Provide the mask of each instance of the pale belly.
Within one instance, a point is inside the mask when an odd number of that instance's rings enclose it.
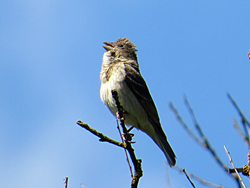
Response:
[[[126,113],[124,114],[125,120],[125,124],[133,126],[144,131],[147,125],[148,123],[147,115],[144,109],[143,109],[134,95],[130,90],[125,82],[116,82],[111,80],[110,78],[109,82],[105,82],[107,83],[101,85],[100,93],[101,99],[114,115],[116,115],[117,109],[115,102],[111,93],[111,90],[116,90],[118,93],[119,100],[124,109]]]

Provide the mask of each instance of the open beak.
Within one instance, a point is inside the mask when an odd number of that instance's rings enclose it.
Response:
[[[105,45],[103,46],[105,50],[109,51],[113,49],[114,46],[113,46],[112,42],[104,42]]]

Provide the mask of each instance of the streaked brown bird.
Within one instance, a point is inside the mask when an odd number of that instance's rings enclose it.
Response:
[[[115,101],[112,96],[111,90],[115,90],[118,92],[119,100],[125,111],[124,116],[126,125],[135,127],[141,130],[151,137],[164,153],[170,166],[174,166],[176,163],[176,156],[167,140],[167,138],[161,126],[157,110],[145,81],[140,73],[139,66],[137,59],[135,44],[131,42],[128,38],[121,38],[114,42],[104,42],[104,48],[108,51],[104,53],[103,58],[102,68],[100,76],[101,82],[100,95],[101,99],[114,115],[116,115],[117,109]]]

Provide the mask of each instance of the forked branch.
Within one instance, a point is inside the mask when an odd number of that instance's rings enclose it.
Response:
[[[196,129],[198,133],[198,135],[194,134],[194,133],[184,121],[183,119],[178,112],[178,111],[171,102],[170,105],[170,107],[177,119],[184,129],[193,139],[196,143],[200,145],[208,151],[213,157],[219,165],[220,166],[223,168],[224,172],[225,172],[228,174],[228,168],[220,158],[212,146],[202,129],[195,116],[193,109],[192,109],[186,96],[184,96],[184,102],[189,113],[191,117]],[[236,175],[233,174],[229,174],[232,178],[233,177],[237,184],[239,188],[241,187],[241,185],[239,179]]]
[[[120,147],[124,148],[129,154],[131,159],[134,166],[134,175],[132,172],[132,175],[131,188],[137,188],[139,181],[140,177],[142,177],[143,173],[141,166],[142,161],[141,159],[137,159],[132,146],[132,137],[128,130],[127,129],[124,122],[124,118],[123,114],[124,110],[119,101],[118,93],[116,91],[112,91],[112,95],[115,101],[116,101],[116,105],[118,110],[118,119],[119,123],[122,128],[123,132],[121,136],[123,137],[124,134],[125,138],[122,142],[120,142],[116,141],[108,137],[102,133],[92,128],[87,124],[82,122],[81,120],[77,121],[77,124],[83,128],[87,130],[101,139],[98,140],[102,142],[107,142]]]

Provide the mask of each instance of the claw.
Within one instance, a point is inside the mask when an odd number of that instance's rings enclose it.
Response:
[[[132,139],[134,135],[135,134],[131,133],[127,132],[128,133],[122,133],[122,139],[126,142],[133,143],[137,143],[134,141],[132,141]]]
[[[116,112],[116,116],[117,120],[121,120],[124,121],[125,119],[124,115],[122,118],[120,118],[119,113],[120,112]],[[123,114],[126,114],[126,111],[123,111]]]

